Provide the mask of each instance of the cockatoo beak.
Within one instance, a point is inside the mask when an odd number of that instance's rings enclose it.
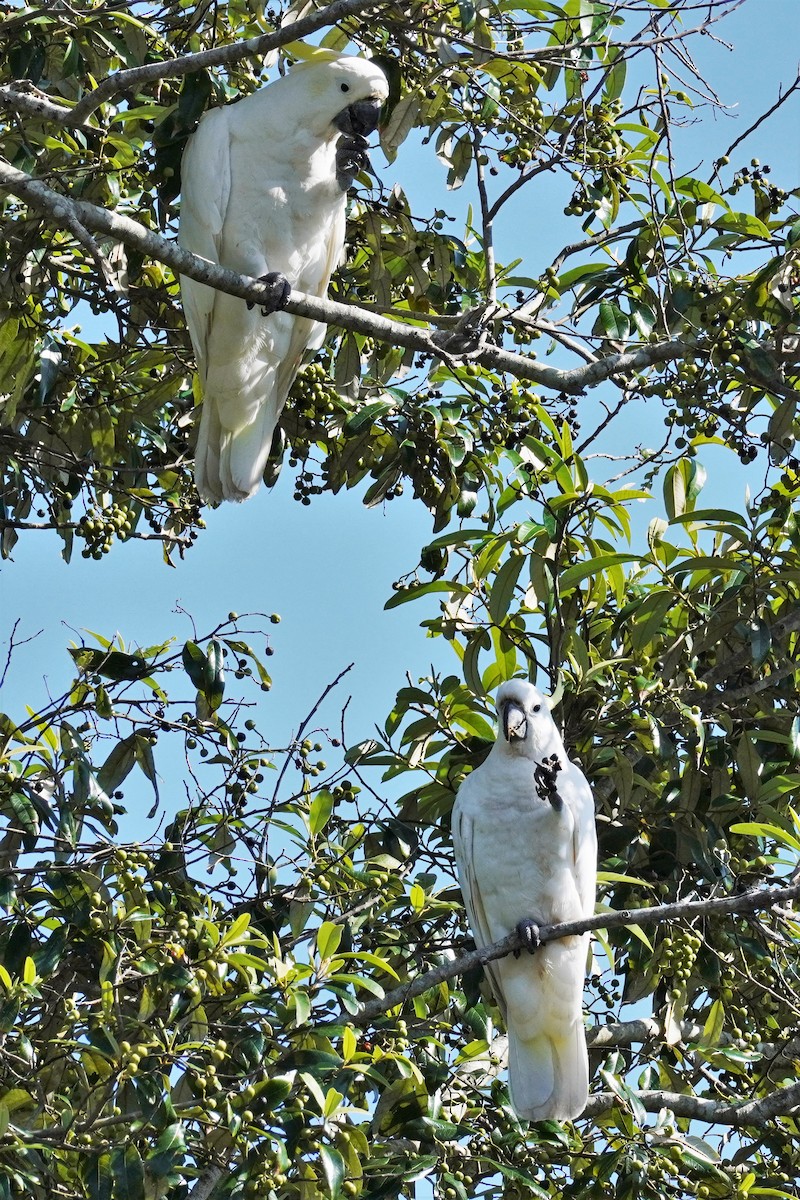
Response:
[[[511,700],[503,705],[502,718],[503,731],[505,739],[508,743],[513,739],[524,740],[527,735],[527,717],[524,709]]]
[[[367,136],[377,128],[382,102],[375,97],[371,97],[356,102],[344,109],[334,118],[333,123],[338,130],[346,135]]]

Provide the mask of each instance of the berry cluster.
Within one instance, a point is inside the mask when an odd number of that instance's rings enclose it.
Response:
[[[678,929],[672,936],[665,937],[661,943],[660,967],[662,976],[671,979],[672,987],[669,995],[671,999],[678,999],[684,990],[692,974],[699,949],[703,943],[701,938],[691,930]]]
[[[116,503],[108,507],[99,510],[91,506],[80,519],[76,527],[77,536],[85,540],[86,544],[81,553],[83,558],[101,559],[111,548],[115,537],[125,540],[133,530],[134,524],[130,511]]]

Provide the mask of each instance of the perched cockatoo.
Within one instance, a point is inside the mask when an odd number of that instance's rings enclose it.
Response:
[[[576,1118],[584,1108],[588,1095],[588,1061],[582,1012],[588,934],[554,941],[538,947],[538,926],[583,918],[594,914],[597,849],[592,791],[580,769],[570,761],[544,695],[526,681],[513,680],[500,686],[497,697],[499,725],[497,739],[485,762],[463,780],[451,817],[455,856],[467,914],[478,948],[494,942],[518,928],[533,951],[493,961],[485,967],[507,1026],[510,1093],[518,1116],[530,1120]]]
[[[289,74],[239,102],[207,112],[187,144],[183,158],[179,244],[203,258],[274,285],[275,308],[285,302],[291,287],[322,298],[344,248],[346,191],[366,160],[366,136],[376,129],[380,108],[389,93],[386,77],[376,65],[361,57],[339,55],[313,58],[292,68]],[[195,477],[199,493],[206,501],[243,500],[257,492],[269,455],[273,434],[305,350],[323,344],[325,325],[286,313],[250,307],[243,301],[182,276],[182,297],[204,396],[197,447]]]

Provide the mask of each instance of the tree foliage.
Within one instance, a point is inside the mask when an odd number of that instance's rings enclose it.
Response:
[[[321,9],[225,5],[10,7],[3,20],[0,407],[4,554],[39,527],[57,529],[65,553],[100,558],[115,541],[150,536],[174,559],[203,531],[191,470],[195,393],[174,265],[182,146],[205,108],[249,91],[292,59],[299,38],[380,56],[393,86],[380,137],[388,168],[359,178],[350,198],[347,257],[332,285],[327,344],[298,376],[269,472],[295,471],[297,500],[356,486],[370,506],[409,490],[433,515],[433,536],[386,604],[418,606],[425,632],[453,647],[453,671],[405,682],[384,725],[366,742],[309,715],[284,749],[258,730],[272,647],[267,619],[231,617],[208,635],[141,648],[97,636],[71,648],[75,678],[44,710],[0,716],[0,847],[0,1197],[387,1199],[402,1195],[544,1197],[796,1196],[798,922],[790,906],[746,907],[749,890],[795,872],[800,844],[796,643],[798,634],[797,197],[735,142],[690,174],[681,154],[682,123],[715,96],[692,59],[694,42],[723,28],[729,0],[393,2],[344,0]],[[517,673],[544,681],[597,796],[602,912],[686,903],[649,923],[613,918],[597,933],[586,993],[594,1083],[587,1113],[572,1125],[520,1125],[507,1102],[500,1020],[478,969],[457,966],[470,944],[453,870],[448,819],[457,783],[492,743],[491,693]],[[465,229],[439,200],[417,213],[398,179],[411,158],[470,201]],[[739,469],[750,486],[746,504],[730,508],[704,501],[705,461]],[[537,231],[537,196],[559,193],[562,216]],[[404,1002],[383,994],[437,969],[427,988]],[[514,262],[500,252],[522,212],[528,223]],[[741,914],[702,905],[742,895]],[[642,500],[658,511],[645,530],[635,518]],[[772,113],[797,97],[798,79],[779,94]]]

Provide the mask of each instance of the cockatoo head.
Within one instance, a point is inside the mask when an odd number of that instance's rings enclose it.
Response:
[[[551,714],[548,699],[531,684],[523,680],[515,679],[501,685],[497,694],[497,709],[499,721],[498,746],[505,751],[539,759],[559,748],[561,740]]]
[[[295,65],[291,70],[287,79],[302,97],[301,101],[302,109],[298,114],[312,131],[320,137],[335,131],[351,136],[364,137],[373,132],[377,126],[381,107],[388,96],[388,83],[383,71],[368,59],[356,56],[340,55],[334,57],[312,60]]]

